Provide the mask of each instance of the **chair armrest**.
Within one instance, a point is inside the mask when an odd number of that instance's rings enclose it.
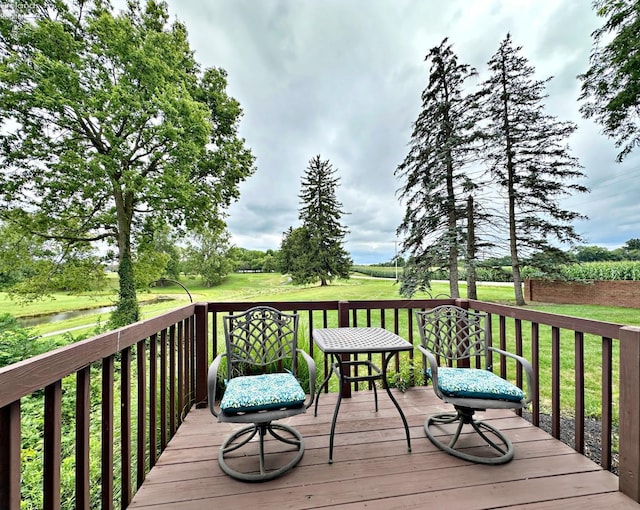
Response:
[[[309,379],[309,387],[310,399],[308,403],[305,403],[305,407],[308,408],[312,405],[315,397],[315,390],[316,368],[315,362],[313,358],[305,351],[301,349],[297,349],[297,352],[301,354],[308,367]]]
[[[533,369],[529,361],[523,357],[507,351],[494,347],[488,347],[488,350],[511,358],[515,360],[522,366],[524,370],[526,375],[527,385],[527,398],[525,399],[525,403],[530,403],[532,400],[534,385],[534,378]]]
[[[209,408],[212,414],[216,417],[220,414],[221,410],[215,407],[215,400],[217,385],[218,373],[218,369],[221,361],[226,355],[226,353],[222,353],[217,356],[213,361],[209,368],[208,373],[208,402]]]
[[[431,372],[431,378],[434,391],[439,398],[443,399],[444,397],[440,391],[438,384],[438,364],[434,354],[421,345],[416,346],[423,355],[427,358]]]

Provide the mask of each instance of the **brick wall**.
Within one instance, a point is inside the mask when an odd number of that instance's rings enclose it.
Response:
[[[617,306],[635,308],[640,308],[640,281],[594,281],[590,283],[584,283],[538,280],[525,280],[525,300],[550,303],[569,304],[589,304]]]

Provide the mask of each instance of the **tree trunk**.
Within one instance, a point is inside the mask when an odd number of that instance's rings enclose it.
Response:
[[[137,322],[139,318],[139,308],[135,286],[133,263],[131,255],[131,227],[133,215],[133,195],[127,192],[123,193],[118,188],[114,194],[116,201],[116,210],[118,226],[118,242],[119,264],[118,270],[119,282],[119,295],[116,308],[112,313],[109,323],[110,327],[116,328]]]
[[[447,216],[448,214],[447,225],[448,232],[449,272],[450,298],[460,298],[459,288],[458,249],[457,221],[458,217],[456,209],[455,193],[453,181],[453,165],[450,151],[447,152],[447,175],[446,179],[447,191]]]
[[[467,299],[477,299],[477,279],[475,261],[476,263],[476,253],[475,230],[473,197],[470,194],[467,201]]]
[[[137,322],[139,319],[139,307],[136,293],[132,262],[129,250],[120,261],[118,270],[119,280],[119,296],[116,308],[112,313],[110,320],[110,327],[115,328],[120,327]]]
[[[506,144],[505,148],[507,177],[508,201],[508,212],[509,234],[510,254],[514,284],[516,305],[521,306],[525,304],[520,273],[520,267],[517,243],[517,236],[515,202],[515,175],[516,169],[513,154],[511,135],[511,127],[508,114],[509,109],[506,72],[503,59],[502,79],[503,101],[503,126]]]

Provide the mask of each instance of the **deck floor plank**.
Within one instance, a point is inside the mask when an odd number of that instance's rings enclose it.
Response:
[[[486,466],[469,463],[440,451],[425,436],[423,426],[426,415],[448,409],[428,389],[416,388],[403,393],[395,393],[410,425],[412,452],[407,451],[406,436],[397,412],[383,391],[379,395],[379,411],[374,413],[372,391],[355,392],[352,399],[343,400],[339,414],[334,447],[334,464],[328,465],[328,436],[336,398],[334,394],[322,395],[317,418],[311,410],[288,420],[305,436],[305,455],[297,467],[280,478],[266,483],[249,484],[233,480],[221,471],[216,461],[221,440],[238,425],[218,423],[206,408],[191,411],[133,499],[129,509],[175,510],[245,507],[305,509],[335,507],[354,509],[422,508],[436,504],[451,509],[526,508],[531,509],[564,508],[585,510],[605,507],[627,509],[640,507],[618,491],[618,478],[510,411],[483,412],[484,419],[506,432],[516,448],[514,461],[502,466]],[[258,464],[254,454],[237,459],[242,465],[250,468]],[[479,447],[473,434],[461,438],[469,448]],[[279,454],[267,455],[267,461],[276,460]]]

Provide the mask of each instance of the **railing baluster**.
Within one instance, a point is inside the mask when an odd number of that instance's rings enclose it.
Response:
[[[167,404],[167,387],[168,383],[167,372],[167,330],[163,329],[160,333],[160,406],[161,440],[161,450],[164,450],[168,441],[167,427],[168,429]]]
[[[158,420],[157,415],[158,411],[157,402],[157,360],[158,352],[157,348],[158,336],[154,333],[150,338],[149,371],[149,459],[150,469],[157,463],[157,426]]]
[[[506,317],[501,315],[499,318],[499,348],[506,351]],[[507,372],[506,359],[504,356],[500,356],[500,377],[507,379]]]
[[[212,338],[211,336],[212,344],[212,358],[214,358],[219,354],[218,345],[218,336],[219,332],[218,321],[218,314],[214,311],[212,314]]]
[[[195,355],[194,369],[195,373],[194,376],[196,383],[195,397],[196,407],[203,408],[207,406],[207,388],[208,356],[208,329],[209,315],[207,312],[207,305],[198,304],[195,309],[195,345],[194,349]],[[215,339],[216,331],[215,327],[212,331]],[[217,350],[213,349],[214,357],[217,355]],[[215,313],[214,316],[214,325],[215,323]]]
[[[195,393],[194,360],[195,349],[192,340],[193,340],[192,336],[191,321],[188,319],[184,321],[185,333],[184,331],[185,339],[185,369],[186,389],[185,396],[186,412],[189,412],[190,409],[195,402]]]
[[[114,421],[113,417],[114,393],[114,354],[103,359],[102,376],[102,439],[101,454],[102,458],[101,475],[101,508],[104,510],[112,510],[114,506],[113,503],[113,464],[114,460],[113,443],[113,427]]]
[[[176,328],[173,324],[169,329],[169,386],[168,384],[169,392],[169,407],[168,411],[169,415],[169,431],[170,437],[174,437],[176,430]]]
[[[20,510],[20,474],[21,468],[20,461],[21,439],[21,430],[20,399],[0,408],[0,450],[3,454],[0,454],[0,508],[11,510]]]
[[[146,415],[147,411],[146,390],[147,386],[146,381],[146,348],[144,340],[137,343],[136,349],[137,373],[137,454],[136,464],[137,468],[136,479],[138,490],[145,479],[146,471],[146,447],[147,441],[146,430]]]
[[[184,331],[183,322],[179,322],[177,325],[177,343],[176,341],[177,352],[177,427],[182,423],[182,416],[185,403],[184,404],[185,387],[186,383],[185,376],[184,341]]]
[[[128,347],[122,350],[120,368],[120,397],[121,401],[120,414],[120,422],[121,432],[120,436],[121,450],[121,508],[124,509],[128,506],[131,498],[132,485],[131,478],[131,348]]]
[[[532,424],[539,427],[540,406],[539,397],[539,375],[540,371],[539,356],[539,324],[535,322],[531,322],[531,362],[534,375],[533,374],[534,382],[533,380],[534,387],[530,390],[534,393],[531,395],[532,401]]]
[[[574,344],[575,368],[574,372],[575,382],[575,421],[574,434],[575,438],[574,445],[574,449],[580,453],[584,453],[584,422],[585,418],[584,407],[584,367],[584,333],[577,331],[573,334],[575,339]]]
[[[493,317],[491,313],[487,313],[487,346],[493,346]],[[493,372],[493,351],[488,351],[488,357],[487,361],[488,365]]]
[[[90,502],[90,481],[89,464],[90,442],[90,374],[91,370],[89,366],[78,371],[76,375],[76,418],[75,487],[75,498],[76,510],[89,510]]]
[[[44,510],[60,510],[60,504],[61,431],[62,399],[62,382],[59,380],[45,388],[44,413],[44,461],[43,486],[44,496],[43,500],[44,504]]]
[[[560,412],[561,408],[560,401],[560,368],[561,364],[560,347],[560,331],[558,327],[552,327],[552,354],[551,358],[552,380],[552,414],[551,419],[552,421],[551,432],[554,438],[560,438]]]
[[[601,421],[602,425],[601,438],[601,466],[608,470],[611,470],[611,457],[612,413],[612,338],[602,337],[602,344],[602,417]]]

